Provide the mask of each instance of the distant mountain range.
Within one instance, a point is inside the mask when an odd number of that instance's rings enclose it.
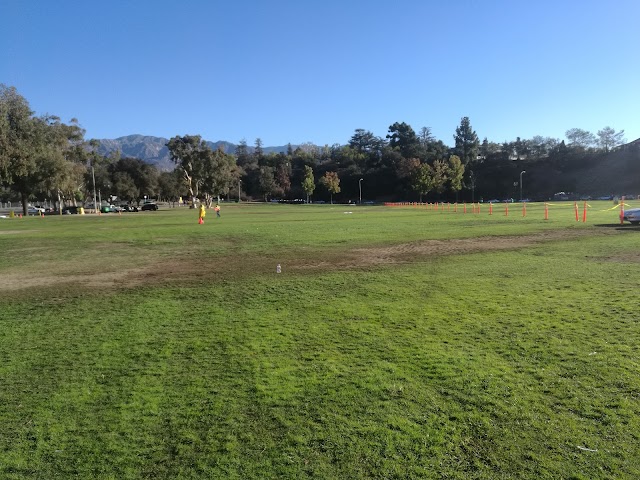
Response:
[[[172,161],[166,144],[170,140],[166,138],[140,135],[131,135],[112,139],[99,139],[100,145],[98,152],[106,156],[119,150],[122,157],[137,158],[155,166],[162,171],[170,171],[174,169],[175,165]],[[214,150],[220,148],[226,153],[234,154],[236,149],[237,145],[226,141],[217,141],[217,142],[205,141]],[[281,152],[287,152],[287,146],[279,146],[275,147],[263,147],[264,153]],[[253,147],[249,147],[249,151],[253,151]]]

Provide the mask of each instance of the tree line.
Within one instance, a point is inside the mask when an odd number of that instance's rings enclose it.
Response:
[[[535,167],[554,173],[563,173],[595,161],[625,142],[624,132],[606,127],[594,134],[576,127],[565,132],[567,141],[541,136],[498,143],[479,138],[467,117],[463,117],[453,136],[453,145],[449,146],[433,136],[430,127],[422,127],[417,132],[405,122],[394,122],[383,139],[364,129],[356,129],[347,144],[319,147],[311,143],[289,148],[284,152],[266,154],[258,137],[251,148],[243,138],[232,155],[212,148],[198,135],[174,136],[166,144],[176,168],[171,172],[162,172],[138,158],[122,158],[118,152],[105,157],[99,154],[97,140],[85,140],[84,131],[74,118],[66,125],[57,116],[36,115],[14,87],[0,85],[0,197],[3,201],[19,199],[25,212],[29,201],[35,198],[50,198],[61,209],[65,205],[115,199],[133,204],[144,198],[161,198],[174,202],[180,197],[211,204],[216,197],[302,200],[319,199],[333,201],[336,195],[342,194],[341,201],[386,200],[400,199],[418,201],[430,200],[471,201],[487,198],[511,196],[517,187],[518,174],[525,168]],[[551,179],[563,176],[547,175],[548,181],[537,181],[536,194],[547,197],[557,190],[571,188]]]

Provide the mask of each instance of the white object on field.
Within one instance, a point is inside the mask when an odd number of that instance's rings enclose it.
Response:
[[[277,264],[276,269],[276,273],[279,273],[277,274],[281,273],[281,265],[279,264]]]
[[[591,449],[583,446],[577,446],[578,449],[585,451],[593,452],[597,452],[599,450],[595,449]]]

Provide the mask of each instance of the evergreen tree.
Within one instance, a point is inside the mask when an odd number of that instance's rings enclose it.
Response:
[[[411,126],[404,122],[400,123],[397,122],[389,127],[389,133],[386,137],[389,141],[389,146],[393,149],[399,151],[404,158],[416,158],[420,157],[420,141]]]
[[[251,156],[249,152],[246,140],[243,138],[239,143],[236,148],[235,153],[237,160],[238,165],[243,168],[251,162]]]
[[[477,134],[472,128],[468,117],[463,117],[461,120],[460,126],[456,128],[456,133],[454,136],[455,143],[454,152],[460,159],[465,166],[476,161],[479,151],[479,140]]]

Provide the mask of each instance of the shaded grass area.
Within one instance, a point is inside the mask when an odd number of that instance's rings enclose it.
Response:
[[[308,275],[288,273],[223,279],[215,284],[146,287],[118,292],[75,291],[42,295],[29,291],[0,300],[0,478],[634,478],[640,476],[640,394],[637,304],[628,300],[640,286],[636,231],[537,245],[520,251],[429,258],[410,264]],[[316,243],[297,232],[312,256],[322,252],[322,239]],[[243,252],[265,248],[246,238]],[[166,228],[154,227],[156,235],[171,236]],[[393,213],[388,222],[405,218]]]

